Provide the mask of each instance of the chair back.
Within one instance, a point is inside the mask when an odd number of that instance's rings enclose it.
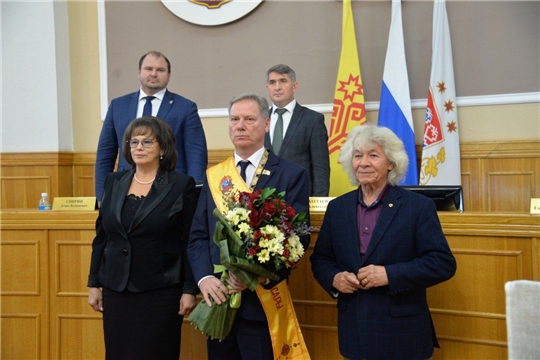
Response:
[[[540,359],[540,282],[536,281],[522,280],[510,281],[505,284],[506,300],[506,316],[509,360]]]

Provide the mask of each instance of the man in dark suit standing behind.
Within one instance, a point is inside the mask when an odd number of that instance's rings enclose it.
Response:
[[[328,196],[330,176],[330,171],[328,145],[328,133],[324,121],[324,116],[319,113],[298,104],[294,98],[294,94],[298,87],[295,71],[286,65],[280,64],[270,68],[267,72],[267,80],[266,87],[270,98],[273,102],[270,113],[270,129],[265,138],[265,147],[273,149],[274,153],[281,157],[292,161],[305,168],[308,172],[310,196]]]
[[[141,84],[140,90],[112,100],[105,119],[103,125],[98,144],[95,171],[95,194],[98,200],[101,200],[106,175],[114,170],[114,165],[120,152],[117,171],[126,170],[131,168],[122,155],[121,151],[124,132],[128,125],[133,119],[148,115],[160,118],[170,125],[175,136],[178,159],[175,170],[191,176],[196,180],[202,180],[207,166],[208,159],[205,135],[195,103],[166,89],[171,75],[171,66],[169,61],[161,52],[151,51],[141,57],[139,62],[138,77]]]

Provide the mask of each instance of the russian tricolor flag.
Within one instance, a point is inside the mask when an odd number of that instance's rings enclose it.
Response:
[[[409,158],[409,167],[405,178],[401,181],[400,185],[418,185],[418,173],[414,129],[411,108],[409,85],[404,46],[401,7],[401,0],[392,0],[392,17],[382,85],[378,121],[378,125],[386,127],[392,130],[403,142]]]

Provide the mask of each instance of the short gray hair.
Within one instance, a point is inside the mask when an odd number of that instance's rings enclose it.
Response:
[[[359,185],[355,172],[352,165],[352,159],[354,151],[363,149],[368,145],[373,143],[382,146],[384,152],[387,157],[394,167],[388,174],[387,182],[391,185],[396,186],[405,175],[408,169],[409,159],[405,150],[403,142],[389,129],[385,127],[379,127],[372,124],[366,124],[355,127],[348,134],[345,144],[341,148],[340,154],[338,160],[341,164],[344,171],[348,176],[352,185]]]
[[[296,82],[296,74],[294,70],[288,66],[283,64],[279,64],[270,68],[266,73],[266,83],[268,83],[269,77],[270,74],[274,72],[284,76],[284,74],[288,75],[292,82],[292,83]]]
[[[230,117],[230,115],[232,106],[237,102],[245,100],[249,100],[257,102],[260,110],[260,114],[264,120],[269,117],[269,104],[265,98],[253,93],[243,93],[232,98],[229,104],[228,111]]]

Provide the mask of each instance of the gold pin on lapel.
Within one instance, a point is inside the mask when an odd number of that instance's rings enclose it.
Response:
[[[268,175],[268,177],[271,173],[269,170],[265,169],[264,169],[262,173],[262,175]]]
[[[391,203],[388,205],[391,209],[393,206],[393,204]]]
[[[169,104],[173,104],[173,100],[171,100],[170,99]]]

